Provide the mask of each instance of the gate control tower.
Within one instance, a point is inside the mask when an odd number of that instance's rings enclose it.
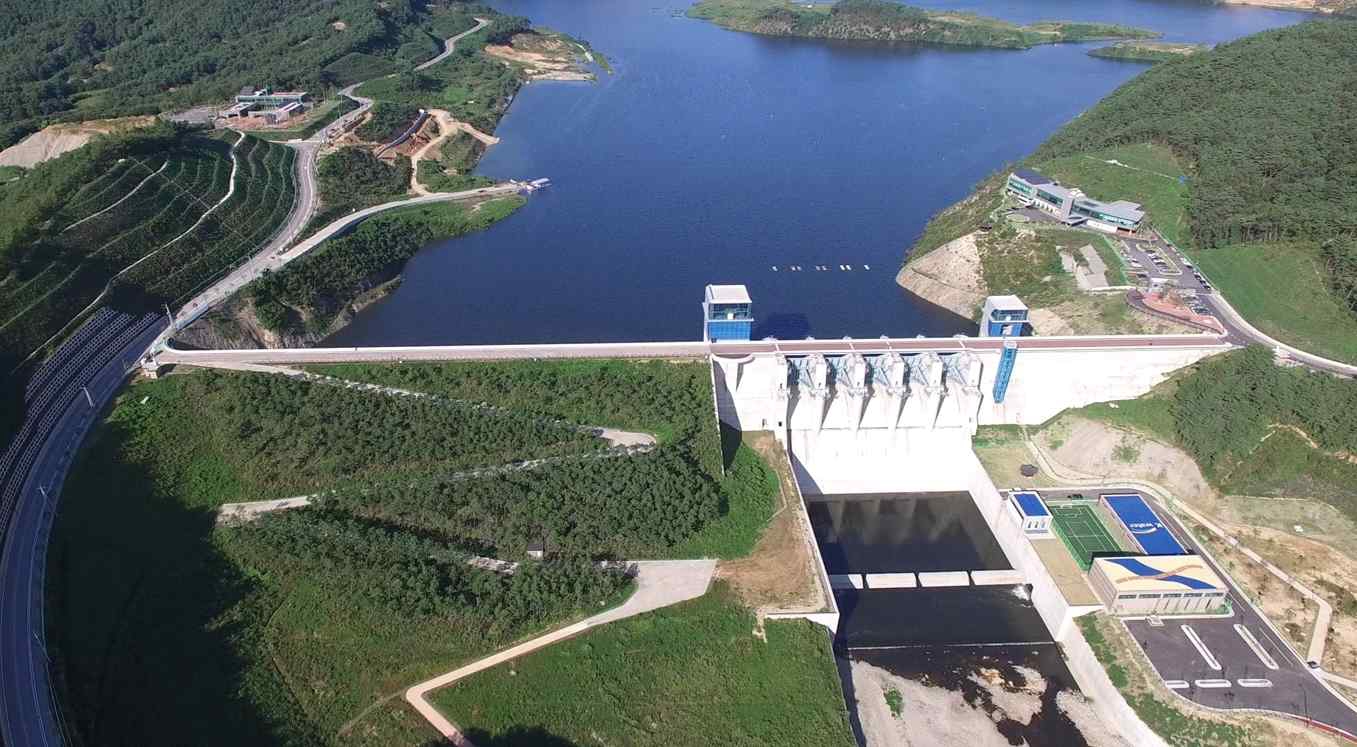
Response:
[[[751,308],[751,300],[745,285],[706,285],[704,304],[704,342],[739,341],[750,341],[752,334],[753,318]]]

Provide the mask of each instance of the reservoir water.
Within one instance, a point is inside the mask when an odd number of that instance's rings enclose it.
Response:
[[[786,338],[931,334],[971,332],[971,324],[900,290],[892,277],[930,215],[961,198],[985,175],[1030,152],[1059,126],[1144,69],[1144,65],[1088,57],[1089,44],[1043,46],[1023,51],[778,39],[734,32],[684,17],[685,0],[497,0],[493,6],[587,40],[610,58],[617,72],[594,83],[531,83],[521,92],[496,132],[504,140],[488,152],[479,170],[494,177],[550,178],[554,186],[533,196],[518,214],[478,235],[433,245],[409,262],[401,287],[332,338],[334,345],[366,345],[695,339],[700,336],[700,297],[707,282],[748,284],[760,322],[754,334]],[[1016,21],[1061,18],[1129,23],[1162,31],[1166,39],[1214,43],[1305,19],[1304,14],[1176,0],[1041,0],[968,0],[947,3],[915,0],[918,5],[964,9]]]

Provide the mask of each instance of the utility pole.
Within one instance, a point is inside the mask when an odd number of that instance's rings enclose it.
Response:
[[[87,387],[82,386],[82,391],[84,394],[90,407],[93,408],[94,404],[90,393]]]
[[[46,487],[42,485],[39,485],[38,488],[43,496],[45,501],[50,500]]]

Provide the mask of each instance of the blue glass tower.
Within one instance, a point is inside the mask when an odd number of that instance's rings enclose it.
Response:
[[[750,297],[745,285],[707,285],[703,304],[704,316],[704,341],[709,342],[732,341],[750,341],[752,334],[753,320]]]

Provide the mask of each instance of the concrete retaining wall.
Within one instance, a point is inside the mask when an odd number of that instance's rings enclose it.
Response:
[[[849,431],[845,430],[791,431],[788,435],[790,456],[798,485],[806,494],[820,494],[960,491],[966,489],[965,464],[957,462],[957,455],[971,454],[969,432],[959,429],[941,429],[934,431],[918,429],[900,429],[893,433],[882,430]]]
[[[799,484],[794,477],[795,503],[794,509],[799,513],[798,521],[803,530],[803,540],[808,544],[817,577],[826,599],[825,609],[810,612],[802,611],[770,611],[764,616],[771,619],[805,619],[827,627],[832,633],[836,633],[840,618],[840,612],[832,592],[830,580],[823,557],[813,535],[813,530],[805,505],[805,500]],[[787,468],[791,468],[790,452],[784,452],[788,459]],[[785,436],[779,432],[780,439],[785,447]]]

